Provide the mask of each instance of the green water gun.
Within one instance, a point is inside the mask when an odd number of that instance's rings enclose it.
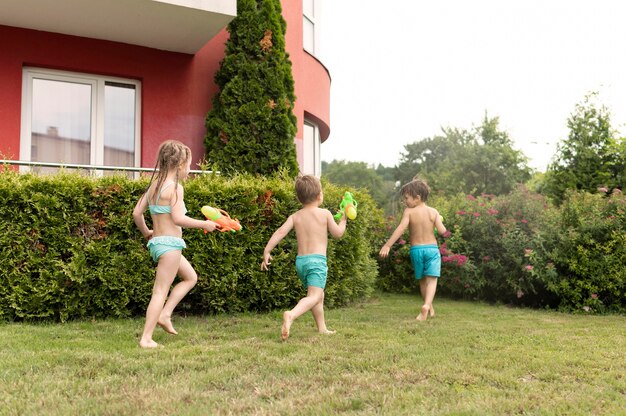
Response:
[[[347,191],[343,196],[342,200],[339,207],[339,211],[333,216],[336,221],[340,220],[343,214],[341,214],[345,211],[347,218],[351,220],[355,219],[357,215],[357,209],[358,203],[354,198],[351,192]]]

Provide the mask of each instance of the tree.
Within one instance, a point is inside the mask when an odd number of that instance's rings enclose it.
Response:
[[[292,110],[295,100],[291,63],[285,50],[285,39],[286,23],[281,14],[280,0],[238,0],[237,17],[232,20],[228,26],[230,37],[226,44],[225,56],[214,78],[219,90],[213,99],[213,107],[206,117],[207,133],[205,139],[207,162],[223,172],[248,172],[256,174],[268,174],[284,169],[294,177],[298,172],[294,139],[297,129],[297,122]]]
[[[417,175],[427,180],[431,188],[449,193],[458,193],[479,194],[483,193],[498,194],[505,194],[511,191],[516,184],[524,182],[529,179],[531,170],[527,165],[527,159],[522,152],[513,148],[513,143],[506,132],[499,130],[498,118],[488,118],[486,114],[480,127],[470,130],[451,128],[442,128],[443,134],[416,142],[405,146],[406,151],[402,156],[397,171],[397,178],[404,184]]]
[[[386,180],[377,172],[385,172],[385,168],[380,165],[377,170],[372,169],[364,162],[350,162],[333,160],[332,163],[322,162],[322,176],[326,179],[334,184],[367,189],[374,200],[377,202],[378,206],[386,210],[390,209],[390,204],[394,191],[394,180]]]
[[[549,166],[544,181],[543,192],[557,202],[561,200],[568,189],[572,189],[595,192],[602,187],[609,189],[617,187],[623,179],[623,163],[620,158],[622,144],[615,139],[615,133],[611,127],[609,110],[604,106],[597,103],[598,94],[594,92],[585,96],[583,102],[576,104],[574,112],[570,115],[567,124],[570,131],[567,139],[560,142],[557,148],[557,152]]]

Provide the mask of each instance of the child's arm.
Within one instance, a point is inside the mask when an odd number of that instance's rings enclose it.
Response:
[[[217,224],[209,220],[199,220],[186,216],[186,215],[183,209],[184,203],[184,188],[179,184],[176,188],[176,197],[172,197],[171,200],[175,203],[171,207],[171,214],[172,220],[177,226],[187,228],[199,228],[211,232],[215,230]]]
[[[347,221],[346,217],[345,210],[342,211],[342,217],[339,223],[337,224],[333,216],[330,211],[326,210],[327,222],[327,226],[330,233],[333,238],[338,239],[342,237],[345,232],[346,228]]]
[[[293,220],[293,216],[290,216],[280,228],[276,230],[268,242],[264,250],[263,261],[261,265],[261,270],[268,270],[268,267],[271,263],[271,251],[293,228],[294,224]]]
[[[381,249],[379,255],[384,258],[388,256],[391,247],[400,236],[404,233],[407,228],[409,224],[409,213],[407,209],[405,209],[401,220],[399,224],[389,239]]]
[[[436,216],[435,223],[435,227],[439,235],[446,237],[447,230],[442,221],[443,221],[442,216],[437,212],[439,211],[435,210]]]
[[[144,193],[138,201],[133,211],[133,215],[134,221],[137,227],[141,233],[146,239],[150,239],[152,235],[153,231],[148,228],[145,220],[144,213],[147,208],[148,204],[147,199],[147,193]]]

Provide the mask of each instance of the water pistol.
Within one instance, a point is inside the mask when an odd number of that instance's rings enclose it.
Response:
[[[345,211],[347,218],[351,220],[355,219],[357,215],[357,209],[358,204],[356,200],[354,200],[352,193],[347,191],[343,196],[342,200],[339,207],[339,211],[334,215],[334,219],[337,221],[341,219],[343,211]]]
[[[204,205],[201,209],[201,211],[206,218],[218,224],[220,232],[225,232],[229,231],[233,232],[242,230],[242,227],[238,219],[231,219],[230,215],[226,211],[208,206]],[[206,229],[204,233],[207,233]]]

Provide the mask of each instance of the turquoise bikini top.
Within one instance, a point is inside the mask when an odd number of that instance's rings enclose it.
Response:
[[[162,193],[166,188],[175,182],[169,182],[163,186],[157,197],[154,205],[149,205],[149,210],[151,215],[160,214],[171,214],[171,205],[158,205],[158,202]],[[188,213],[183,200],[183,210],[185,214]]]

